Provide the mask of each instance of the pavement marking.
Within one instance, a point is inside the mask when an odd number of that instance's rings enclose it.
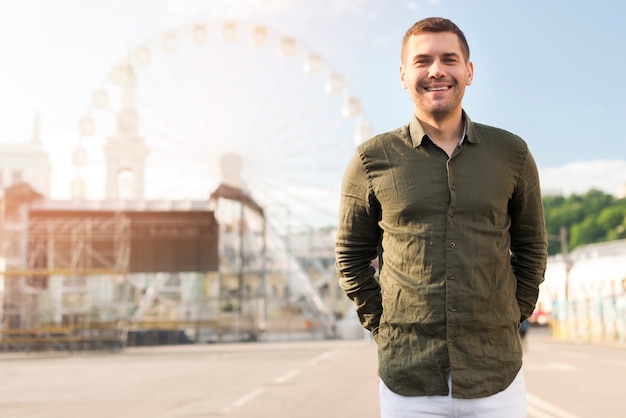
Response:
[[[534,418],[579,418],[578,416],[570,413],[534,395],[527,393],[528,408],[530,415]]]
[[[532,405],[528,403],[528,417],[531,418],[554,418],[554,416],[548,413],[543,412]]]
[[[274,379],[274,383],[279,384],[285,383],[287,381],[299,373],[301,371],[298,369],[294,369]]]
[[[249,402],[268,389],[266,386],[260,386],[235,401],[229,406],[224,407],[219,410],[219,413],[223,415],[229,414],[232,410],[241,406]],[[289,371],[278,377],[273,380],[273,384],[282,384],[290,380],[300,372],[300,369],[296,368]],[[310,366],[315,366],[320,362],[330,357],[332,350],[328,350],[310,360],[308,364]]]
[[[242,397],[236,400],[229,406],[221,408],[219,411],[220,414],[224,415],[228,414],[234,409],[242,406],[249,402],[262,393],[268,389],[264,386],[260,386]]]
[[[322,353],[309,361],[309,365],[315,365],[324,360],[330,357],[333,350],[329,350],[327,351]]]
[[[239,407],[247,403],[266,390],[267,390],[267,388],[263,386],[262,386],[255,389],[246,395],[233,402],[233,407]]]

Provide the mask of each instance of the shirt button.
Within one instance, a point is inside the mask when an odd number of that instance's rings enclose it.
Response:
[[[456,308],[455,307],[451,307],[450,310],[452,312],[456,312]]]
[[[457,187],[453,184],[449,187],[453,190],[457,189],[455,188]]]
[[[450,274],[449,277],[450,280],[455,280],[456,277],[455,274]]]
[[[451,248],[455,248],[456,244],[455,242],[451,242],[450,245]]]
[[[449,344],[452,346],[454,346],[455,342],[454,339],[450,339]]]
[[[454,218],[455,215],[454,212],[451,211],[449,214],[450,217],[453,218]]]

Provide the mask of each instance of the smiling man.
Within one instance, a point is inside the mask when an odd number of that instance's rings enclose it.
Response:
[[[376,136],[358,146],[344,173],[336,248],[336,259],[342,288],[354,303],[363,327],[371,331],[378,346],[381,418],[418,417],[482,417],[522,418],[526,416],[525,386],[522,365],[522,349],[518,335],[519,324],[532,314],[546,267],[547,241],[537,168],[525,141],[510,132],[471,121],[461,105],[466,86],[470,86],[475,72],[464,33],[449,19],[429,18],[415,23],[404,35],[401,52],[400,81],[412,98],[414,115],[408,126]],[[380,258],[378,277],[371,261]]]

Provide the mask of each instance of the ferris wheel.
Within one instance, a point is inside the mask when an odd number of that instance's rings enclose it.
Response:
[[[267,216],[284,217],[286,212],[294,219],[299,219],[311,226],[335,225],[342,172],[355,146],[370,135],[370,126],[363,114],[360,102],[350,90],[344,79],[323,57],[304,42],[262,25],[236,21],[204,21],[182,26],[155,36],[132,50],[114,67],[96,90],[80,123],[79,140],[72,157],[76,175],[71,187],[74,199],[98,199],[111,197],[107,170],[115,159],[110,152],[117,146],[125,147],[121,155],[127,165],[143,164],[142,172],[116,173],[118,185],[136,182],[142,187],[129,190],[126,196],[157,200],[206,199],[225,180],[246,190],[266,211]]]

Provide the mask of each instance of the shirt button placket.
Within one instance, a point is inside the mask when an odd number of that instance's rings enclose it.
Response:
[[[453,336],[452,330],[456,328],[455,325],[457,320],[456,315],[456,308],[454,305],[458,292],[455,273],[449,271],[447,277],[451,283],[447,287],[446,293],[447,293],[446,301],[447,309],[450,313],[447,317],[448,339],[448,343],[451,348],[455,346],[455,340]],[[451,200],[448,209],[447,234],[449,238],[448,246],[448,252],[452,251],[456,252],[456,242],[450,238],[455,238],[457,225],[455,217],[456,201],[456,186],[453,181],[453,173],[450,163],[448,165],[448,173],[450,196]],[[447,268],[451,269],[453,265],[457,265],[454,261],[457,255],[450,254],[449,263]]]

